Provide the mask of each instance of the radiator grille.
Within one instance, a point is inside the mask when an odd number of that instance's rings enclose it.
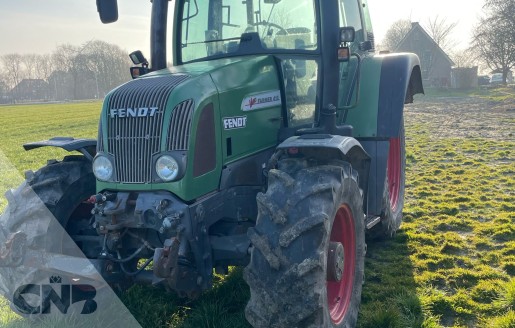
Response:
[[[101,119],[98,126],[98,130],[97,147],[97,152],[104,152],[103,137],[102,125],[102,121]]]
[[[190,137],[191,129],[191,121],[193,112],[194,104],[193,100],[188,100],[179,104],[174,108],[171,119],[167,142],[168,146],[168,150],[187,150]]]
[[[116,170],[117,182],[130,183],[151,183],[153,169],[152,164],[152,156],[160,151],[161,137],[165,107],[169,96],[174,87],[186,80],[189,76],[185,75],[173,75],[175,76],[160,77],[136,80],[130,82],[122,86],[113,93],[109,99],[107,115],[108,129],[107,147],[109,152],[114,158],[114,165]],[[153,111],[154,116],[150,115]]]

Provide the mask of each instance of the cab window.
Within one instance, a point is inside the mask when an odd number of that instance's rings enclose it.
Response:
[[[265,49],[310,50],[316,50],[317,44],[315,5],[313,0],[243,0],[183,0],[181,15],[181,37],[180,44],[182,61],[186,62],[213,56],[220,56],[237,53],[240,46],[242,33],[251,33],[259,39],[257,43],[262,53]]]
[[[339,0],[339,8],[340,26],[342,27],[351,26],[355,28],[356,34],[356,38],[353,44],[354,47],[364,40],[363,31],[363,26],[361,18],[360,5],[359,0]]]

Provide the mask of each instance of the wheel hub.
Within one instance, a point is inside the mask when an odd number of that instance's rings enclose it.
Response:
[[[351,302],[355,275],[356,257],[356,239],[354,221],[351,209],[347,204],[343,204],[337,211],[333,224],[328,245],[327,258],[327,269],[326,280],[328,310],[332,321],[335,325],[340,325],[344,319]]]
[[[343,275],[345,258],[343,245],[339,242],[330,242],[329,246],[327,268],[328,268],[327,273],[327,280],[337,282],[341,281]]]

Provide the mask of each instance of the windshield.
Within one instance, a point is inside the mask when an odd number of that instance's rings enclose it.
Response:
[[[243,46],[239,43],[250,41],[245,53],[262,52],[271,49],[306,50],[315,50],[317,46],[314,0],[184,0],[182,8],[181,29],[181,53],[183,62],[214,56],[222,56],[226,54],[237,54]]]

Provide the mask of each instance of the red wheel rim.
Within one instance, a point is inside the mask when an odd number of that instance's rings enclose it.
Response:
[[[390,204],[393,211],[397,209],[399,197],[401,178],[401,138],[390,138],[390,143],[388,159],[387,166],[387,172]]]
[[[351,301],[354,277],[354,271],[356,258],[355,249],[355,235],[353,215],[350,209],[347,205],[342,205],[337,212],[334,220],[330,238],[330,242],[338,242],[342,244],[344,248],[344,268],[342,277],[340,281],[327,281],[327,290],[328,306],[331,319],[334,324],[340,324],[343,320],[348,309]]]

